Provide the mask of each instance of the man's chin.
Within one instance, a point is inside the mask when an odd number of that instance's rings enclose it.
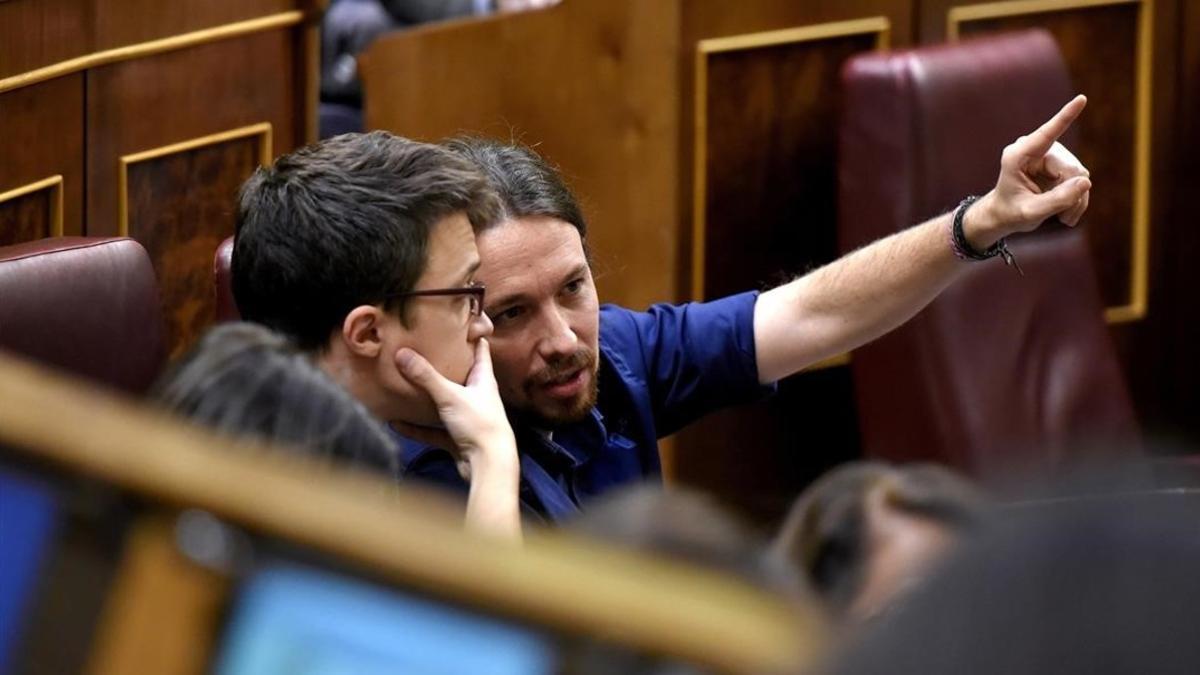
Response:
[[[536,402],[531,410],[527,410],[525,415],[534,426],[550,429],[561,427],[581,421],[587,417],[596,403],[596,392],[593,387],[572,399],[564,401],[558,400]]]

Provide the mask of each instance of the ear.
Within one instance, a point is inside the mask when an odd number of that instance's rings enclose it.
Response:
[[[351,353],[357,356],[367,358],[377,358],[382,348],[383,340],[382,332],[384,319],[383,313],[378,307],[367,305],[359,305],[349,312],[344,319],[341,332],[341,339]]]

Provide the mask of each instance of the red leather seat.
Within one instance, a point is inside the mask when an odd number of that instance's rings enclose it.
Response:
[[[216,250],[214,257],[214,278],[216,302],[216,322],[238,321],[241,317],[232,293],[231,278],[231,262],[234,240],[232,236],[223,240]]]
[[[165,327],[155,275],[146,251],[136,241],[126,238],[63,237],[39,240],[0,248],[0,348],[139,395],[145,391],[158,375],[166,358]]]
[[[1026,275],[1021,276],[997,259],[972,264],[966,274],[906,326],[853,353],[852,364],[864,451],[869,456],[897,460],[932,459],[986,478],[997,473],[1046,469],[1080,447],[1136,446],[1138,433],[1130,398],[1102,315],[1103,307],[1083,230],[1094,224],[1085,216],[1080,230],[1047,228],[1009,243]],[[845,252],[951,209],[966,195],[984,193],[995,185],[1001,152],[1007,144],[1041,124],[1075,93],[1055,42],[1045,31],[1031,31],[970,42],[852,59],[843,72],[846,100],[840,132],[839,238]]]

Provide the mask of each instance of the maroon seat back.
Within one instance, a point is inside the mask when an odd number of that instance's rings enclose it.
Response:
[[[216,250],[214,257],[214,278],[216,302],[216,322],[236,321],[241,318],[232,292],[231,271],[231,263],[234,240],[232,236],[223,240]]]
[[[1009,243],[1026,274],[1022,277],[997,259],[971,265],[966,274],[906,326],[854,353],[852,363],[865,454],[895,460],[932,459],[981,476],[1046,468],[1077,448],[1136,444],[1137,429],[1128,392],[1105,324],[1098,286],[1083,229],[1093,225],[1085,215],[1081,231],[1049,227]],[[1058,49],[1047,32],[1031,31],[959,44],[854,58],[843,72],[846,100],[840,136],[840,243],[847,251],[953,208],[967,194],[983,194],[995,184],[1003,147],[1047,119],[1074,94]]]
[[[143,393],[159,374],[166,356],[165,327],[155,275],[146,251],[136,241],[126,238],[65,237],[46,239],[0,248],[0,348],[133,393]]]

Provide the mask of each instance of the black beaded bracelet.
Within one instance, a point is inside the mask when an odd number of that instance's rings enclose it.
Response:
[[[954,213],[951,231],[951,246],[956,256],[962,259],[977,260],[986,260],[998,256],[1002,258],[1006,264],[1015,268],[1023,277],[1023,272],[1007,246],[1005,238],[999,240],[982,252],[975,250],[966,239],[963,226],[964,217],[968,208],[978,200],[979,196],[969,196],[961,201]]]

